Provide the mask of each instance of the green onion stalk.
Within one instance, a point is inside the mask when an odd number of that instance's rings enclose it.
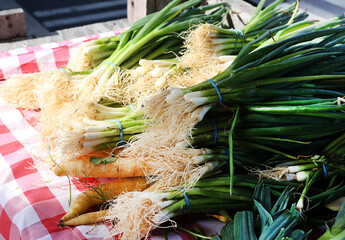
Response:
[[[96,151],[104,149],[114,148],[125,144],[137,135],[141,133],[146,128],[149,126],[146,120],[126,120],[119,119],[116,121],[114,120],[102,121],[101,125],[94,122],[95,125],[93,125],[86,127],[81,142],[81,147],[84,152]]]
[[[301,220],[301,213],[296,210],[296,206],[294,203],[291,208],[287,208],[287,203],[295,201],[293,190],[287,186],[298,186],[298,184],[283,181],[279,182],[270,180],[263,180],[263,184],[258,184],[258,179],[247,175],[234,175],[235,180],[233,194],[229,196],[229,177],[222,175],[215,175],[201,179],[197,182],[193,188],[186,189],[180,188],[165,190],[161,190],[138,192],[134,192],[123,194],[111,203],[109,218],[118,220],[111,233],[114,235],[118,234],[125,239],[140,239],[148,236],[149,232],[161,224],[168,221],[172,221],[171,218],[184,214],[201,213],[207,213],[216,214],[227,209],[233,213],[244,210],[248,211],[253,210],[255,205],[261,218],[263,218],[261,228],[262,239],[269,236],[272,237],[281,234],[281,226],[286,226],[285,234],[290,234],[290,230]],[[308,195],[311,197],[315,196],[320,198],[320,194],[323,194],[321,199],[326,199],[330,193],[316,188],[312,188]],[[272,206],[271,201],[267,196],[277,198],[277,203]],[[250,220],[244,227],[248,227],[253,224]],[[260,190],[255,190],[255,188],[260,188]]]

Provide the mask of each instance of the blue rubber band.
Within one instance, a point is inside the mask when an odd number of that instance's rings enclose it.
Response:
[[[325,164],[323,162],[322,167],[323,165],[324,176],[326,180],[327,177],[327,172]]]
[[[124,143],[123,134],[123,129],[121,123],[117,120],[115,120],[117,123],[119,127],[120,133],[120,144],[123,144]]]
[[[238,29],[234,29],[236,34],[236,40],[235,47],[233,53],[235,53],[237,49],[238,39],[239,41],[239,34],[237,33],[240,33],[242,40],[242,49],[244,46],[244,35],[242,31],[243,30]]]
[[[214,81],[212,79],[208,79],[205,81],[208,81],[212,84],[216,91],[219,97],[219,100],[218,105],[220,105],[222,101],[222,97],[220,92]]]
[[[230,159],[230,152],[229,148],[228,148],[224,146],[218,146],[221,148],[226,149],[229,159]]]
[[[59,68],[58,70],[65,72],[67,71],[63,68]]]
[[[238,29],[235,31],[239,31],[242,38],[242,48],[243,48],[245,43],[244,34],[242,31],[243,30]]]
[[[217,129],[216,123],[212,117],[212,122],[214,130],[214,145],[218,145],[217,144],[218,135],[216,134],[218,134]]]
[[[235,28],[236,37],[236,41],[235,46],[233,52],[234,53],[235,53],[237,49],[238,39],[239,41],[239,36],[237,31]]]
[[[132,111],[135,111],[135,108],[131,105],[126,105],[131,108]]]
[[[114,63],[110,62],[105,62],[103,63],[102,64],[102,65],[107,64],[113,66],[115,69],[116,65]]]
[[[187,73],[189,70],[189,68],[187,67],[185,69]]]
[[[186,200],[186,206],[184,210],[184,213],[186,213],[189,207],[189,200],[187,195],[183,187],[181,187],[181,189],[183,192],[184,196]]]

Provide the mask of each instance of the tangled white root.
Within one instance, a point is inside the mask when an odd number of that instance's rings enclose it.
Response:
[[[173,222],[162,213],[161,208],[158,202],[159,200],[154,199],[150,197],[146,194],[142,194],[142,192],[129,192],[119,196],[118,198],[111,203],[109,214],[106,218],[115,220],[115,225],[110,232],[110,237],[116,236],[123,240],[135,240],[146,239],[149,237],[151,230],[152,230],[164,222],[169,221]]]
[[[178,185],[187,184],[191,186],[197,181],[204,170],[195,166],[192,157],[200,153],[201,149],[186,148],[177,143],[188,140],[191,135],[191,131],[195,125],[200,119],[198,118],[200,114],[194,114],[201,112],[201,107],[194,111],[193,107],[182,99],[176,104],[169,107],[163,99],[166,95],[163,91],[163,94],[152,97],[145,103],[149,104],[143,106],[144,112],[149,114],[151,110],[152,118],[155,119],[155,124],[133,139],[121,154],[129,158],[134,159],[139,162],[141,167],[148,179],[154,181],[158,178],[163,179],[164,187],[170,187]],[[157,108],[151,108],[154,104]],[[196,169],[201,170],[198,174]]]
[[[202,24],[188,33],[184,43],[184,48],[186,49],[184,54],[182,63],[181,67],[202,67],[211,63],[212,64],[216,60],[215,51],[213,47],[213,44],[210,38],[210,33],[215,32],[215,26],[210,24]],[[189,64],[184,66],[183,63]]]
[[[66,71],[58,70],[50,73],[43,83],[36,86],[36,98],[41,109],[40,124],[42,141],[46,144],[46,148],[52,151],[59,150],[63,157],[71,158],[80,154],[79,149],[80,136],[82,132],[83,118],[92,114],[89,108],[89,101],[97,101],[104,97],[109,90],[102,86],[97,86],[97,75],[73,75]]]
[[[36,95],[37,88],[43,84],[45,80],[49,77],[49,73],[32,73],[26,74],[15,75],[8,78],[4,83],[5,84],[0,85],[0,96],[6,100],[9,103],[19,108],[32,109],[39,109],[40,105]]]
[[[67,64],[66,68],[69,69],[74,72],[82,71],[86,70],[90,70],[94,68],[95,66],[92,56],[93,55],[87,54],[86,54],[84,50],[85,50],[84,44],[81,44],[77,49],[72,55]]]
[[[270,168],[266,167],[268,168],[264,170],[262,169],[257,169],[251,170],[252,174],[256,175],[257,176],[261,179],[261,178],[272,179],[277,181],[288,180],[289,176],[287,169],[288,168],[280,167],[274,168]]]
[[[168,71],[160,77],[152,77],[152,71],[155,70],[154,64],[136,69],[128,70],[124,71],[122,77],[120,86],[112,94],[118,100],[127,104],[134,104],[142,102],[143,98],[155,94],[164,88],[169,87],[176,87],[183,88],[191,86],[204,81],[216,75],[225,70],[228,66],[219,58],[215,54],[212,42],[210,39],[209,34],[215,31],[215,26],[210,24],[202,24],[195,29],[187,33],[184,45],[185,49],[183,55],[179,60],[178,63],[171,63],[176,65],[174,70]],[[181,69],[186,69],[182,71]]]

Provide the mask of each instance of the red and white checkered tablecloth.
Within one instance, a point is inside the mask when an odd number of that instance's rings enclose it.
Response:
[[[13,108],[0,98],[0,240],[4,239],[9,240],[28,239],[32,240],[61,239],[102,239],[108,232],[108,228],[101,224],[96,227],[92,226],[81,226],[70,228],[58,228],[57,223],[69,208],[68,204],[70,196],[67,178],[54,176],[50,171],[38,158],[42,153],[36,119],[39,112]],[[0,79],[4,80],[12,75],[52,70],[64,67],[75,50],[80,43],[90,40],[113,35],[120,33],[114,31],[70,40],[62,42],[46,44],[39,46],[0,52]],[[213,234],[220,231],[221,225],[216,220],[197,221],[193,223],[206,233]],[[168,239],[195,239],[189,235],[184,233],[177,234],[170,233]],[[72,199],[80,192],[82,185],[76,181],[72,183]],[[158,230],[151,239],[161,239],[162,232]]]

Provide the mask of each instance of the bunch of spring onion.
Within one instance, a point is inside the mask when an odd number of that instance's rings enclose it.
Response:
[[[146,111],[155,121],[161,119],[172,121],[168,123],[178,128],[182,118],[201,106],[208,104],[217,104],[230,106],[232,113],[228,118],[233,118],[229,132],[224,132],[224,139],[228,141],[230,154],[230,164],[231,174],[233,174],[234,148],[236,141],[243,144],[242,148],[249,146],[253,149],[285,154],[290,157],[302,154],[294,151],[295,143],[305,143],[316,138],[330,137],[334,134],[340,134],[344,129],[342,123],[333,127],[331,122],[327,131],[322,132],[319,125],[302,124],[298,126],[286,124],[273,125],[269,121],[267,127],[263,128],[259,126],[248,130],[244,125],[243,133],[246,137],[243,142],[235,139],[236,131],[235,127],[243,112],[258,114],[281,115],[296,115],[320,117],[329,116],[330,122],[342,117],[343,104],[335,104],[334,99],[344,95],[341,87],[334,91],[326,82],[334,83],[336,87],[340,86],[344,76],[340,74],[343,67],[344,45],[342,45],[344,27],[336,26],[340,24],[338,20],[318,25],[322,29],[308,28],[297,34],[280,41],[250,52],[251,46],[247,45],[228,69],[210,80],[184,89],[169,89],[162,94],[152,98],[147,102]],[[240,129],[237,136],[243,137]],[[251,137],[255,131],[256,139]],[[271,147],[278,145],[278,150]],[[298,136],[301,132],[303,130],[304,135]],[[308,83],[315,81],[315,85]],[[177,116],[172,116],[177,113],[181,113]],[[286,151],[291,148],[293,152]],[[308,148],[306,143],[304,149]]]
[[[265,0],[261,0],[252,19],[241,29],[230,29],[207,24],[202,25],[193,31],[187,39],[187,43],[186,44],[188,55],[194,55],[205,58],[208,55],[214,55],[218,56],[238,54],[245,45],[255,40],[266,32],[269,32],[273,35],[280,30],[284,29],[284,34],[288,34],[300,28],[313,24],[313,21],[302,21],[309,15],[306,13],[297,14],[299,5],[298,0],[285,10],[276,9],[283,0],[277,0],[262,10]],[[251,46],[253,49],[260,46],[260,42],[257,42]],[[262,39],[261,42],[263,42],[271,37],[266,35],[266,39]]]
[[[293,161],[304,156],[312,154],[320,154],[319,149],[325,147],[331,140],[344,133],[345,129],[344,114],[341,109],[330,111],[324,108],[325,104],[300,105],[294,106],[288,105],[284,107],[280,101],[279,108],[285,107],[286,108],[293,107],[292,109],[300,108],[300,112],[297,116],[292,113],[262,113],[251,111],[245,106],[239,110],[237,119],[233,119],[233,113],[237,111],[237,107],[231,108],[227,110],[221,107],[215,107],[204,116],[203,120],[196,124],[191,132],[190,138],[177,144],[182,147],[207,148],[222,147],[222,158],[228,158],[227,148],[229,143],[229,135],[231,132],[232,138],[232,149],[233,161],[235,165],[240,166],[244,165],[254,168],[261,164],[267,164],[267,159],[274,159],[277,155],[284,156]],[[310,116],[308,111],[301,110],[308,107],[318,108],[318,114],[324,116]],[[336,99],[327,99],[323,102],[329,104],[331,108],[335,109],[339,108],[336,104]],[[276,107],[267,104],[260,107],[266,109]],[[236,124],[236,128],[231,130],[232,126]],[[221,156],[214,156],[215,160]],[[337,91],[333,94],[340,94]]]
[[[21,104],[21,107],[26,107],[34,102],[33,108],[41,108],[42,112],[41,118],[42,132],[42,137],[48,146],[54,145],[55,139],[59,138],[59,129],[64,128],[68,129],[73,128],[66,119],[71,119],[71,116],[76,117],[76,112],[83,107],[79,99],[87,99],[93,101],[97,101],[109,93],[109,88],[114,88],[114,84],[119,78],[119,71],[135,65],[141,58],[152,59],[161,57],[168,58],[172,56],[171,52],[178,53],[182,42],[179,33],[187,29],[197,22],[209,21],[214,23],[222,20],[223,15],[226,11],[225,4],[219,4],[196,8],[193,7],[201,1],[199,0],[192,0],[177,6],[178,1],[174,1],[161,11],[150,15],[134,23],[131,28],[120,36],[109,38],[86,44],[81,47],[81,52],[85,50],[90,53],[97,52],[97,57],[104,50],[109,54],[108,50],[115,48],[110,57],[91,71],[75,72],[68,69],[60,69],[41,77],[45,81],[35,81],[28,86],[32,86],[28,92],[22,86],[24,84],[17,80],[13,85],[9,80],[6,88],[3,92],[8,96],[13,97],[8,99],[15,103],[23,101],[16,98],[23,95],[24,90],[28,104]],[[215,10],[209,14],[205,14],[205,10]]]
[[[49,91],[44,88],[40,89],[43,101],[48,105],[42,110],[41,125],[47,130],[42,131],[42,137],[47,144],[49,149],[53,149],[59,146],[56,140],[63,142],[63,135],[69,130],[74,128],[65,120],[73,118],[77,119],[83,115],[80,111],[84,106],[85,99],[97,102],[102,98],[109,97],[116,101],[120,101],[124,99],[127,94],[127,90],[123,84],[118,85],[120,76],[124,76],[125,69],[129,68],[137,64],[139,60],[143,58],[150,59],[158,58],[162,56],[167,57],[166,52],[173,51],[177,51],[181,45],[182,40],[179,34],[197,23],[211,21],[209,22],[221,21],[226,10],[225,3],[195,8],[192,8],[201,0],[191,0],[177,6],[178,2],[177,0],[167,5],[163,10],[148,16],[134,23],[131,28],[124,32],[116,49],[109,58],[108,58],[91,72],[80,74],[84,78],[80,81],[70,81],[69,76],[74,75],[73,72],[65,71],[67,72],[60,71],[55,75],[51,77],[47,83]],[[208,10],[213,10],[209,15],[204,12]],[[134,96],[130,99],[136,99]],[[54,128],[50,128],[53,124]]]
[[[317,80],[321,78],[331,79],[333,77],[319,76],[328,74],[332,72],[334,67],[341,68],[343,42],[344,38],[342,33],[343,29],[342,25],[343,19],[319,24],[306,28],[301,32],[282,40],[253,51],[251,51],[253,45],[265,38],[270,33],[266,33],[256,40],[248,44],[240,53],[229,68],[212,79],[216,88],[213,85],[212,81],[205,81],[199,84],[183,89],[172,89],[170,94],[166,98],[167,102],[172,104],[181,98],[196,107],[207,104],[220,102],[219,96],[222,95],[222,104],[232,104],[259,101],[276,98],[284,94],[276,93],[277,96],[270,97],[269,92],[280,88],[286,88],[291,85],[299,86],[298,82]],[[320,64],[319,68],[313,70],[310,74],[306,71],[315,66],[316,64]],[[333,65],[328,69],[325,64],[321,65],[324,61]],[[251,95],[255,97],[248,98],[249,90]]]
[[[194,188],[187,189],[181,188],[166,190],[157,190],[153,192],[146,191],[142,192],[133,192],[120,195],[111,205],[107,219],[118,219],[114,227],[112,233],[114,235],[119,234],[124,239],[139,239],[148,237],[150,231],[165,222],[172,221],[173,217],[184,214],[199,213],[217,213],[222,210],[228,210],[234,213],[244,210],[252,210],[255,203],[263,220],[261,225],[262,229],[261,234],[265,237],[270,234],[279,236],[283,232],[279,226],[287,225],[284,234],[289,234],[289,227],[295,226],[299,220],[300,214],[293,205],[290,210],[285,211],[290,197],[291,202],[294,203],[295,199],[291,189],[286,189],[287,186],[298,186],[298,184],[283,181],[279,182],[270,180],[264,180],[264,186],[258,184],[257,179],[246,175],[235,175],[236,180],[233,194],[231,197],[228,192],[229,182],[229,176],[216,175],[199,180],[196,184]],[[313,188],[309,193],[309,197],[315,197],[315,199],[327,199],[332,193],[317,188]],[[276,204],[272,207],[269,196],[271,195],[279,199]],[[248,229],[253,227],[247,217],[246,221]],[[343,194],[345,190],[342,186],[342,192],[337,192],[338,196]],[[317,206],[316,202],[312,201],[310,206]],[[253,202],[253,197],[254,189],[258,186],[259,190],[255,191]],[[319,209],[324,206],[318,206]]]
[[[92,69],[96,67],[101,62],[111,55],[117,47],[120,40],[120,35],[107,37],[82,43],[72,55],[68,62],[66,67],[56,70],[46,72],[42,70],[38,73],[31,73],[15,75],[8,78],[2,86],[1,96],[16,107],[28,109],[37,109],[42,108],[45,100],[41,100],[39,95],[40,89],[44,88],[45,82],[51,78],[55,78],[58,74],[62,80],[68,77],[71,82],[82,79],[86,74],[90,74]],[[61,71],[63,71],[65,76],[61,77]]]
[[[133,24],[123,35],[117,48],[109,58],[104,61],[94,72],[88,76],[85,80],[96,78],[97,84],[106,87],[111,88],[118,85],[120,80],[120,72],[130,65],[134,65],[142,58],[150,59],[146,55],[155,56],[158,51],[162,52],[160,45],[172,44],[171,38],[176,39],[179,33],[188,29],[196,23],[205,22],[220,22],[224,13],[227,11],[223,4],[219,4],[195,8],[191,8],[200,2],[200,0],[191,0],[181,4],[177,5],[179,1],[175,0],[168,4],[165,8],[158,12],[147,16]],[[209,14],[205,14],[205,10],[214,10]]]
[[[113,53],[118,46],[121,36],[119,35],[107,37],[85,42],[80,45],[72,55],[67,64],[66,68],[76,72],[79,71],[90,70],[96,67]]]
[[[129,73],[125,80],[130,81],[131,77],[135,83],[132,87],[132,91],[129,91],[127,95],[133,95],[138,88],[145,94],[152,92],[152,88],[157,89],[162,89],[167,86],[186,87],[196,84],[217,74],[223,71],[230,66],[235,57],[227,54],[237,54],[243,45],[239,43],[238,35],[240,31],[219,26],[207,23],[199,25],[196,29],[190,29],[184,42],[184,52],[182,56],[175,59],[165,61],[149,60],[143,59],[139,61],[140,66]],[[263,27],[258,30],[250,24],[247,29],[252,29],[255,36],[251,41],[257,38],[262,34],[269,31],[272,35],[279,30],[284,28],[284,36],[291,32],[314,23],[311,21],[307,21],[297,24],[286,24],[291,17],[291,22],[299,22],[305,18],[307,14],[302,14],[297,17],[292,13],[298,11],[297,2],[288,9],[283,11],[275,9],[281,1],[277,1],[261,12],[261,6],[258,7],[257,12],[260,16],[255,18],[255,22],[260,23],[264,21]],[[246,33],[246,37],[251,34],[250,30]],[[255,48],[261,44],[259,43],[254,46]],[[272,20],[272,24],[266,24]],[[268,15],[272,17],[266,19]],[[237,34],[237,39],[234,35]],[[212,44],[207,44],[212,41]],[[244,35],[242,39],[244,42]],[[277,17],[274,17],[276,13]]]
[[[93,116],[94,119],[84,118],[84,122],[85,124],[83,134],[81,138],[81,146],[82,152],[89,152],[116,147],[124,144],[129,140],[149,126],[151,121],[149,119],[145,119],[137,113],[134,113],[131,106],[123,107],[110,107],[95,103],[91,103],[92,109],[96,112]]]

